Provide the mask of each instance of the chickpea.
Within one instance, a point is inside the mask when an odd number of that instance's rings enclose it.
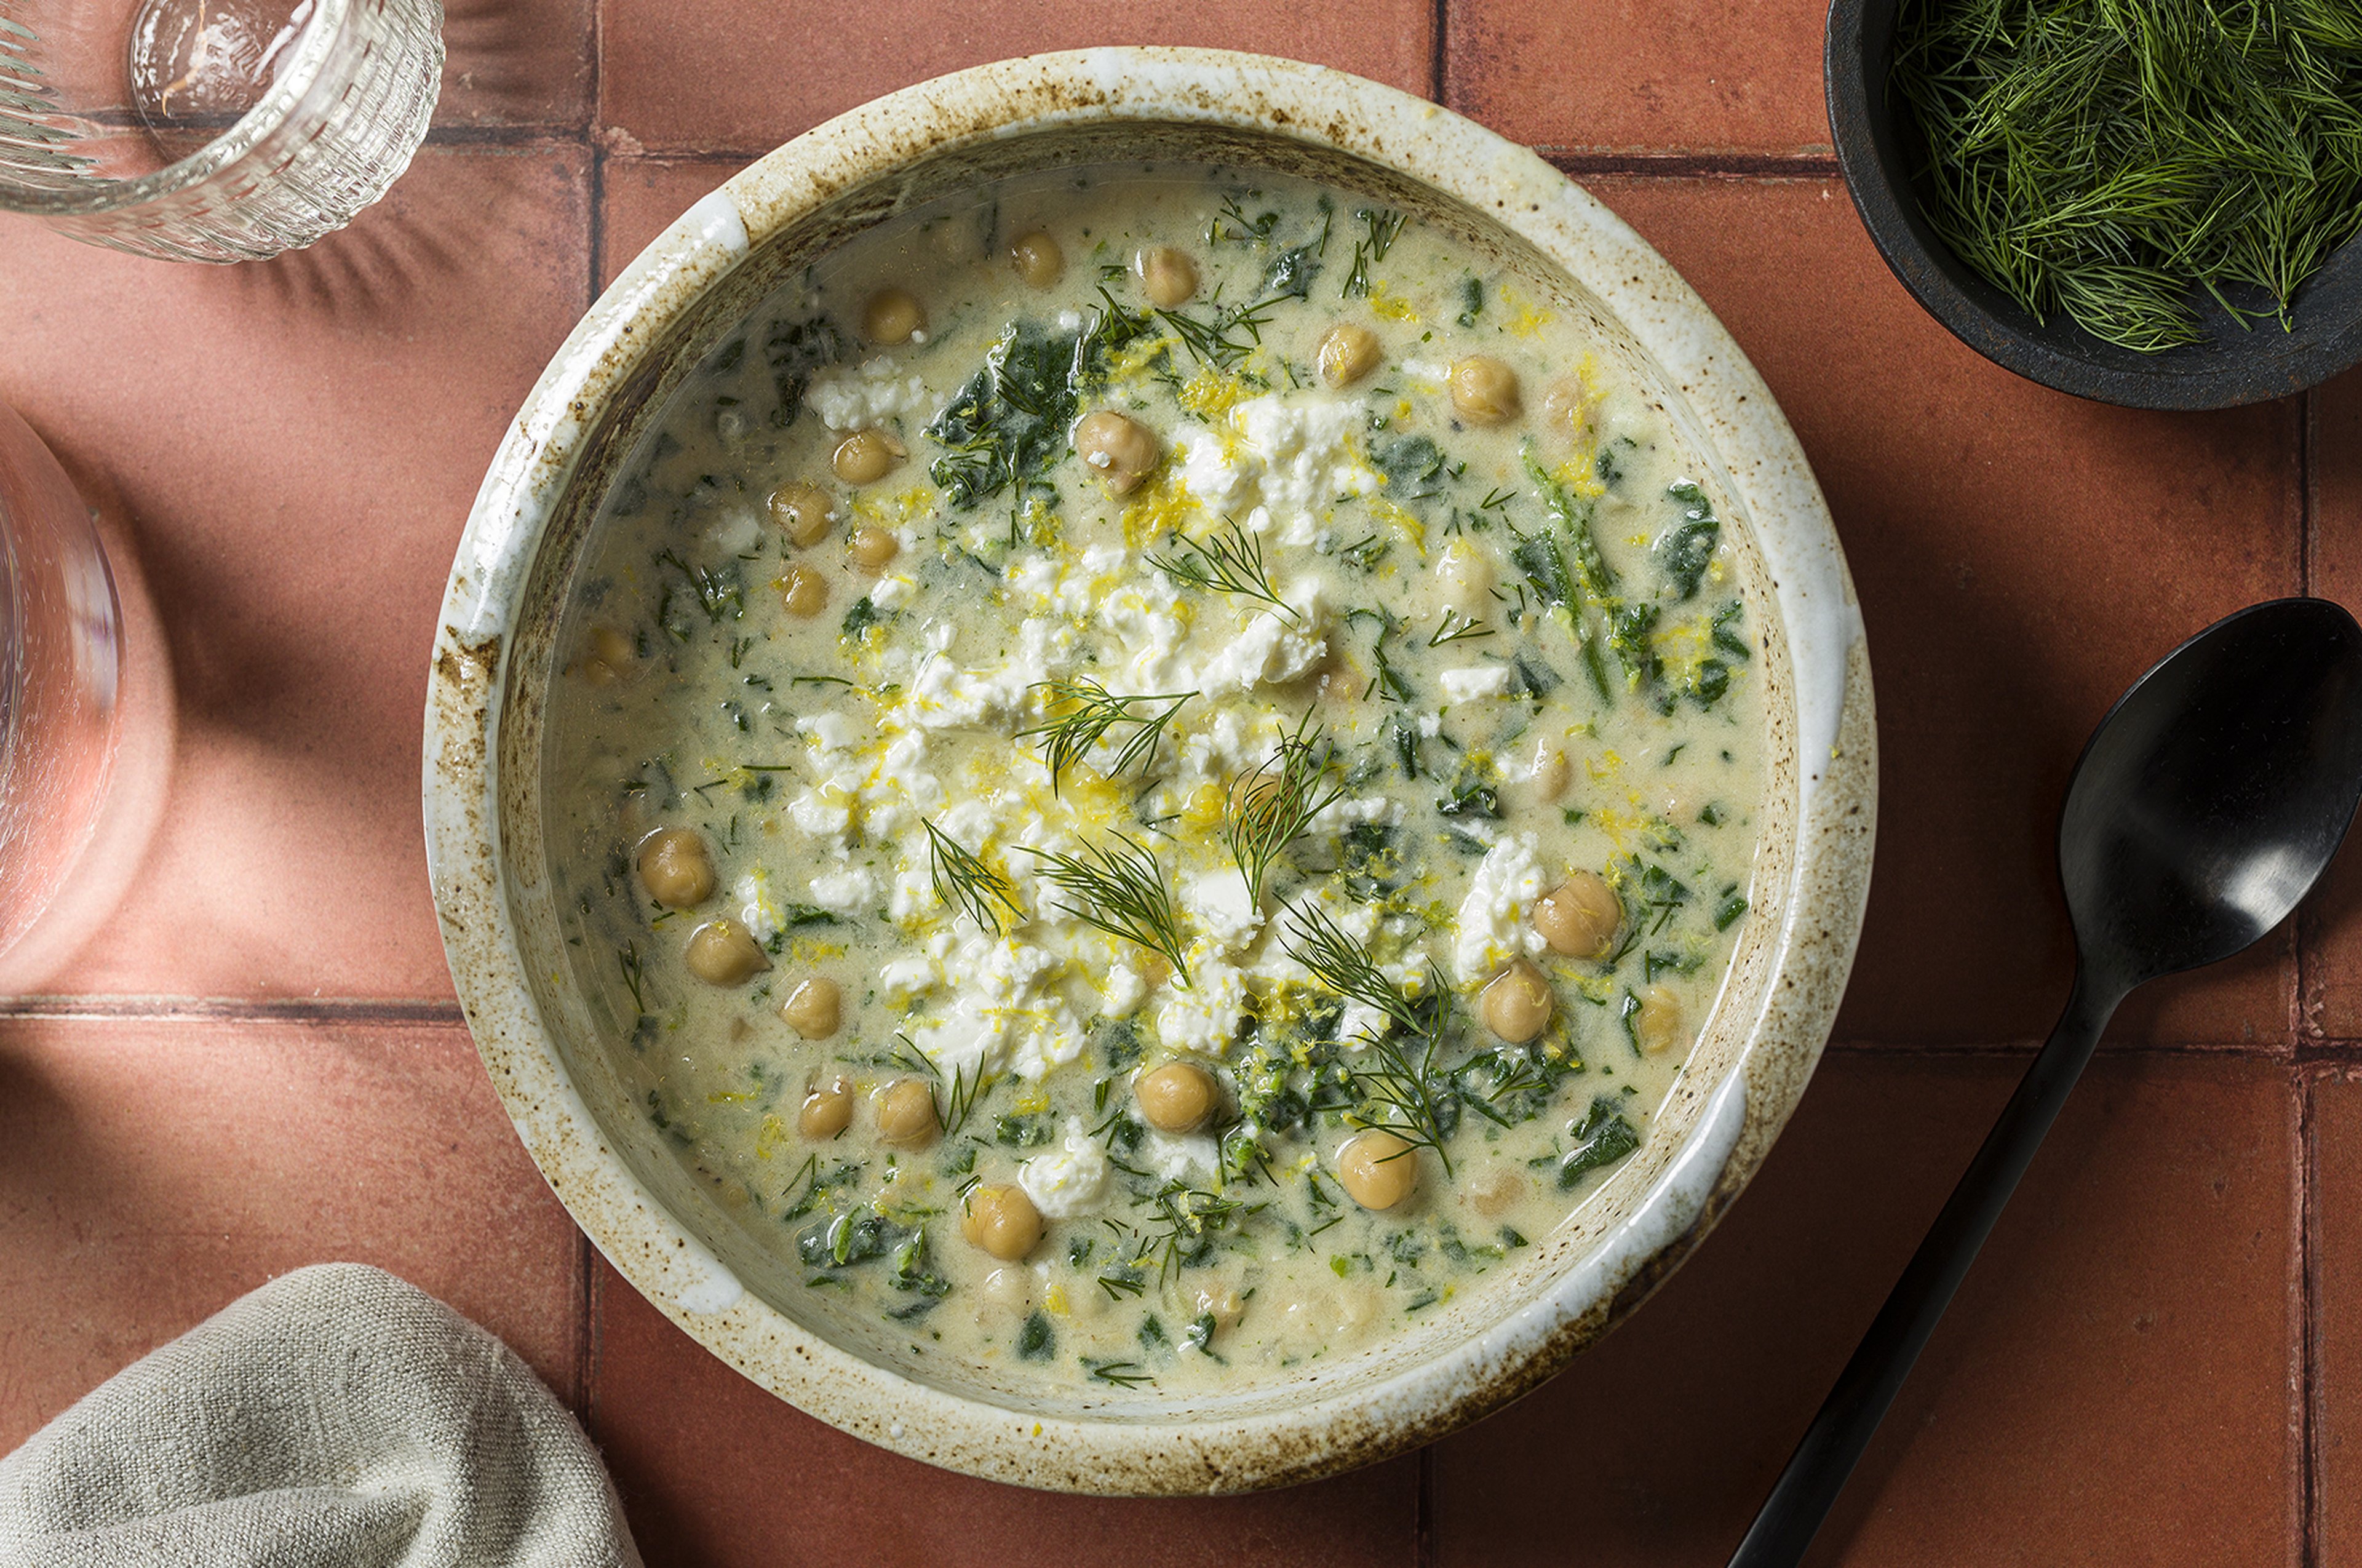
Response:
[[[832,499],[817,486],[801,480],[782,485],[768,497],[768,505],[773,520],[799,547],[810,547],[826,536],[836,515]]]
[[[692,828],[662,829],[646,836],[639,845],[637,862],[641,878],[652,899],[669,909],[687,909],[701,902],[714,892],[717,881],[710,854],[702,837]]]
[[[1134,1082],[1134,1097],[1143,1117],[1154,1129],[1179,1135],[1198,1130],[1214,1115],[1220,1101],[1220,1087],[1210,1073],[1193,1063],[1174,1060],[1142,1074]]]
[[[1538,901],[1530,921],[1554,952],[1573,957],[1598,958],[1608,952],[1623,922],[1624,912],[1620,899],[1603,877],[1590,870],[1577,870]]]
[[[911,1149],[924,1148],[934,1141],[939,1130],[933,1092],[924,1079],[902,1077],[882,1087],[873,1096],[879,1142],[892,1148]]]
[[[865,485],[875,482],[892,471],[908,453],[900,441],[886,431],[874,427],[853,432],[835,448],[832,463],[838,477],[847,484]]]
[[[685,962],[690,971],[700,978],[718,986],[732,986],[743,983],[769,965],[761,946],[743,924],[724,918],[702,923],[691,934],[685,949]]]
[[[1505,1163],[1496,1163],[1470,1181],[1467,1188],[1472,1207],[1481,1215],[1493,1219],[1507,1211],[1523,1193],[1526,1180],[1514,1167]]]
[[[1436,558],[1435,576],[1451,604],[1465,615],[1473,616],[1489,607],[1495,579],[1494,568],[1483,548],[1462,535],[1451,537]]]
[[[1218,1329],[1226,1329],[1235,1325],[1245,1310],[1245,1297],[1234,1285],[1219,1281],[1212,1285],[1200,1288],[1194,1293],[1194,1303],[1199,1314],[1212,1316]]]
[[[1063,272],[1064,263],[1063,251],[1055,238],[1044,230],[1035,230],[1021,237],[1010,247],[1010,259],[1014,271],[1022,282],[1034,289],[1046,289],[1056,283]]]
[[[900,548],[899,538],[889,530],[872,525],[865,525],[852,535],[847,547],[850,555],[858,565],[873,570],[881,569],[894,559]]]
[[[1547,740],[1538,743],[1530,784],[1536,797],[1544,801],[1556,800],[1562,794],[1572,778],[1572,763],[1563,749]]]
[[[1330,387],[1341,389],[1361,380],[1377,368],[1381,359],[1381,347],[1375,333],[1357,324],[1341,322],[1331,326],[1319,341],[1316,357],[1320,375]]]
[[[778,582],[784,607],[789,614],[804,619],[815,615],[825,606],[829,596],[827,580],[820,570],[800,562],[791,565]]]
[[[1356,1203],[1366,1209],[1382,1210],[1395,1208],[1411,1196],[1418,1182],[1418,1156],[1412,1145],[1393,1132],[1374,1127],[1359,1133],[1346,1143],[1338,1154],[1336,1175],[1340,1184]]]
[[[864,310],[864,334],[872,343],[887,346],[905,344],[918,335],[922,342],[927,321],[922,304],[911,293],[896,286],[881,290],[871,295]]]
[[[1497,1037],[1509,1043],[1524,1043],[1537,1037],[1551,1020],[1555,999],[1546,977],[1529,962],[1518,958],[1485,988],[1478,1000],[1483,1021]]]
[[[1473,355],[1462,358],[1452,365],[1449,378],[1451,396],[1455,412],[1470,424],[1486,426],[1503,425],[1517,418],[1522,410],[1516,371],[1505,362],[1488,356]]]
[[[1579,378],[1570,376],[1555,380],[1547,390],[1543,405],[1544,427],[1551,435],[1571,438],[1583,426],[1586,388]]]
[[[805,1138],[816,1142],[829,1141],[841,1134],[850,1123],[854,1109],[854,1098],[849,1084],[841,1077],[813,1088],[803,1100],[798,1115],[799,1130]]]
[[[1040,1242],[1043,1232],[1043,1220],[1035,1205],[1021,1187],[1012,1186],[982,1186],[971,1192],[965,1207],[962,1228],[966,1240],[996,1259],[1010,1263],[1026,1257]]]
[[[806,1040],[824,1039],[835,1033],[841,1023],[842,989],[834,979],[815,976],[800,983],[778,1009],[782,1020]]]
[[[1150,301],[1159,308],[1172,309],[1188,302],[1198,291],[1199,281],[1196,263],[1185,251],[1167,246],[1142,248],[1134,258],[1133,270]]]
[[[1151,430],[1120,414],[1102,409],[1085,417],[1076,427],[1073,444],[1085,463],[1104,480],[1110,492],[1119,495],[1129,493],[1157,463],[1161,456],[1159,441]]]
[[[1633,1021],[1635,1035],[1644,1054],[1660,1055],[1687,1043],[1682,1005],[1678,997],[1663,986],[1652,986],[1640,995],[1639,1011]]]
[[[635,668],[635,659],[633,644],[620,633],[608,626],[597,626],[589,634],[588,651],[574,666],[576,672],[591,684],[604,686],[618,684],[629,679]]]

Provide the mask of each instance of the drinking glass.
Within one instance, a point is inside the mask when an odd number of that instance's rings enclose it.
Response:
[[[92,842],[107,793],[119,736],[119,686],[123,664],[122,620],[114,579],[87,507],[45,446],[12,410],[0,403],[0,975],[11,971],[7,958],[50,910]]]
[[[0,210],[28,213],[80,239],[147,257],[222,262],[264,258],[315,242],[378,199],[407,166],[426,129],[439,90],[444,58],[441,0],[0,0]]]

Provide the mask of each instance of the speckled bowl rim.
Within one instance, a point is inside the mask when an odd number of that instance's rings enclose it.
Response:
[[[1824,502],[1797,441],[1762,381],[1700,299],[1627,225],[1531,152],[1424,100],[1333,70],[1259,56],[1189,49],[1098,49],[1000,61],[908,88],[852,111],[772,152],[700,201],[640,255],[583,317],[532,392],[491,464],[459,546],[438,624],[426,713],[423,796],[430,874],[453,979],[491,1079],[549,1185],[622,1275],[690,1335],[759,1385],[829,1423],[911,1457],[999,1481],[1062,1490],[1140,1496],[1242,1490],[1308,1479],[1388,1456],[1456,1428],[1534,1387],[1637,1306],[1688,1253],[1758,1167],[1811,1077],[1845,987],[1864,909],[1874,839],[1876,761],[1870,670],[1854,591]],[[1732,1068],[1633,1209],[1564,1273],[1485,1330],[1379,1381],[1242,1418],[1072,1419],[1012,1409],[922,1384],[823,1342],[745,1287],[613,1152],[564,1066],[528,983],[500,845],[499,739],[506,662],[537,547],[609,399],[687,313],[762,241],[834,195],[886,176],[916,154],[1066,123],[1187,122],[1312,144],[1390,169],[1493,219],[1542,252],[1606,304],[1679,390],[1726,470],[1766,565],[1791,657],[1798,800],[1792,879],[1760,1011]]]

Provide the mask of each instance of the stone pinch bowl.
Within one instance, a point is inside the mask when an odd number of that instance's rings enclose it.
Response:
[[[1438,1437],[1532,1389],[1639,1305],[1695,1244],[1760,1165],[1816,1066],[1847,977],[1863,911],[1874,835],[1876,762],[1871,685],[1860,619],[1838,542],[1802,450],[1762,381],[1694,293],[1628,226],[1530,152],[1429,103],[1335,71],[1242,53],[1110,48],[984,65],[886,96],[784,145],[692,206],[591,307],[527,398],[489,470],[455,560],[434,647],[424,755],[425,809],[433,886],[453,978],[491,1078],[548,1184],[615,1268],[690,1335],[780,1398],[864,1440],[939,1466],[1035,1487],[1124,1496],[1226,1492],[1298,1482],[1375,1461]],[[632,1016],[618,974],[567,947],[550,890],[540,773],[546,694],[569,645],[568,594],[602,494],[684,374],[805,261],[906,207],[1002,174],[1120,159],[1181,160],[1297,174],[1399,206],[1460,237],[1596,337],[1596,352],[1648,392],[1694,449],[1732,537],[1760,648],[1750,668],[1768,697],[1770,767],[1748,921],[1721,996],[1644,1145],[1562,1226],[1377,1350],[1200,1395],[1035,1387],[1007,1371],[914,1365],[886,1331],[833,1322],[808,1308],[799,1276],[671,1154],[612,1066],[607,1047]]]

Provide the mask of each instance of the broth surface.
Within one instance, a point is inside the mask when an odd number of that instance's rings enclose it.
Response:
[[[1564,314],[1444,234],[1347,193],[1240,171],[1130,164],[1013,180],[879,225],[774,295],[679,389],[606,502],[575,593],[546,743],[553,875],[585,988],[615,1007],[617,1066],[679,1156],[804,1281],[795,1310],[890,1328],[912,1358],[1021,1380],[1187,1391],[1355,1353],[1402,1330],[1568,1220],[1641,1141],[1717,995],[1747,913],[1765,743],[1753,622],[1702,467]]]

